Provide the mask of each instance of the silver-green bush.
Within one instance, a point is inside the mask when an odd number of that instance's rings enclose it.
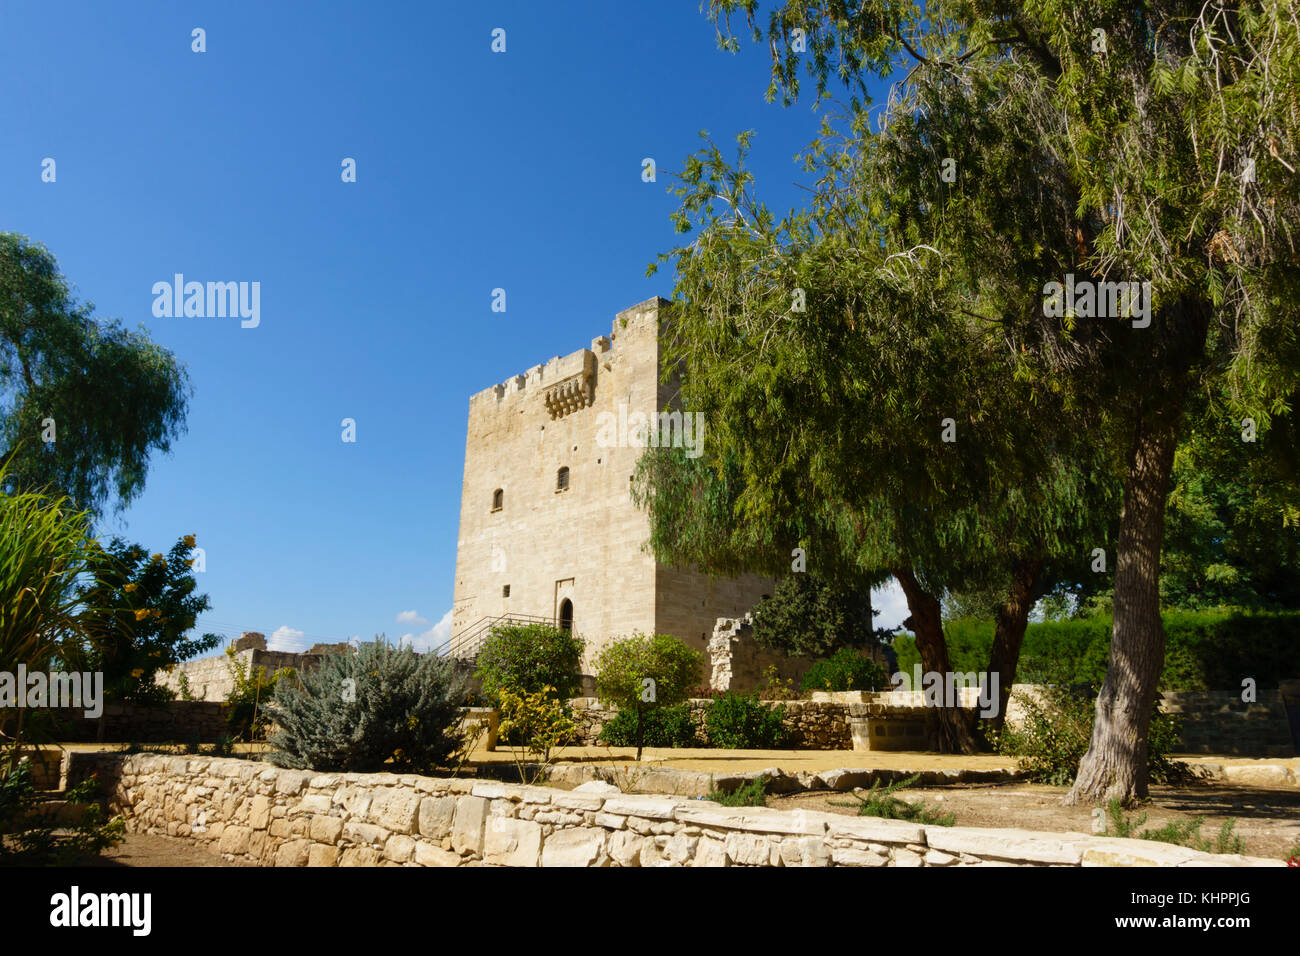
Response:
[[[450,764],[464,742],[456,727],[466,687],[449,660],[394,647],[378,639],[341,654],[327,656],[319,665],[299,675],[298,681],[281,681],[269,708],[280,730],[272,736],[269,761],[279,766],[324,771],[373,772],[383,770],[425,773]]]

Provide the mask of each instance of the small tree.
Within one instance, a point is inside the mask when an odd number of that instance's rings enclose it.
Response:
[[[494,628],[479,650],[477,661],[477,675],[482,682],[484,694],[494,701],[499,700],[501,689],[508,688],[517,692],[535,693],[548,686],[559,700],[566,700],[577,695],[581,687],[580,668],[584,644],[582,639],[554,626],[542,624],[511,624]]]
[[[346,653],[326,656],[319,665],[301,674],[299,681],[281,681],[268,710],[281,729],[270,740],[273,749],[267,759],[280,766],[325,771],[372,772],[387,769],[421,773],[448,766],[465,741],[457,729],[465,689],[450,660],[391,646],[381,638]]]
[[[826,579],[812,572],[791,574],[779,582],[772,596],[761,601],[753,610],[753,632],[756,643],[794,655],[817,657],[827,656],[844,647],[863,647],[879,638],[872,626],[874,613],[871,603],[869,586],[848,585]]]
[[[265,666],[252,667],[240,659],[232,646],[226,649],[228,669],[232,680],[232,687],[226,698],[227,711],[226,716],[227,727],[235,738],[250,740],[263,736],[267,723],[266,705],[271,701],[280,682],[285,679],[293,679],[295,672],[293,668],[279,668],[268,676]]]
[[[536,692],[517,692],[505,685],[500,691],[502,717],[499,731],[502,737],[515,736],[521,740],[521,745],[512,749],[521,783],[530,784],[544,777],[554,758],[554,749],[573,740],[577,727],[566,706],[554,697],[554,688],[545,686]],[[535,768],[529,775],[528,768],[530,762]]]
[[[601,700],[637,714],[637,761],[641,759],[644,736],[644,714],[652,709],[671,706],[686,700],[689,690],[699,684],[704,655],[676,638],[665,634],[647,635],[638,632],[627,638],[614,641],[603,649],[596,659],[596,691]]]
[[[198,616],[210,608],[208,596],[196,593],[197,584],[190,557],[197,542],[193,534],[179,538],[165,556],[160,553],[150,555],[144,547],[115,539],[97,556],[95,580],[79,592],[95,624],[85,669],[104,672],[106,694],[110,699],[157,704],[172,699],[171,691],[155,682],[157,672],[219,646],[220,636],[211,633],[190,637]]]

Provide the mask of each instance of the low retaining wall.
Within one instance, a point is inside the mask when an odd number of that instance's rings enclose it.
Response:
[[[226,857],[277,866],[392,865],[419,866],[501,865],[516,866],[754,866],[1153,865],[1283,865],[1280,861],[1213,855],[1149,841],[1003,830],[927,826],[818,812],[726,807],[698,800],[618,793],[570,791],[479,781],[386,774],[346,774],[288,770],[237,759],[168,757],[152,755],[72,754],[70,781],[97,771],[111,810],[125,816],[128,830],[189,838]]]
[[[1240,692],[1166,692],[1162,694],[1161,711],[1182,718],[1180,737],[1183,752],[1261,756],[1288,756],[1296,754],[1280,690],[1259,690],[1257,703],[1242,702]]]
[[[770,707],[784,705],[783,726],[788,736],[787,748],[817,750],[926,750],[928,745],[923,729],[926,711],[919,701],[914,703],[909,699],[897,702],[891,694],[876,695],[864,694],[865,702],[830,700],[763,701]],[[597,746],[603,726],[617,714],[617,708],[602,707],[596,698],[576,698],[570,701],[578,728],[578,745]],[[713,701],[707,699],[691,699],[686,702],[699,738],[706,741],[705,713]],[[885,731],[898,731],[897,736],[886,737]]]
[[[188,742],[196,737],[202,742],[211,744],[227,733],[225,704],[213,702],[177,700],[155,707],[131,703],[105,703],[101,718],[86,718],[82,708],[58,708],[53,711],[57,720],[56,738],[63,742],[137,742],[141,743]]]

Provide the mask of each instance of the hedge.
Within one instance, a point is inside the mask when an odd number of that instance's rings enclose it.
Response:
[[[1243,678],[1253,677],[1259,690],[1276,688],[1280,680],[1300,677],[1300,611],[1256,612],[1224,608],[1193,612],[1168,612],[1163,615],[1166,637],[1165,662],[1159,686],[1161,690],[1241,690]],[[1015,680],[1020,683],[1057,682],[1099,685],[1106,674],[1112,618],[1101,615],[1089,618],[1030,624],[1025,635]],[[952,667],[959,672],[987,670],[994,627],[992,620],[963,619],[944,624]],[[912,634],[899,634],[893,641],[900,669],[909,674],[920,660]]]

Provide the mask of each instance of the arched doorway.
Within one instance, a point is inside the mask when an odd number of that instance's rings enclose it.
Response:
[[[559,610],[559,630],[566,632],[571,632],[573,624],[573,606],[571,600],[566,598],[561,602]]]

